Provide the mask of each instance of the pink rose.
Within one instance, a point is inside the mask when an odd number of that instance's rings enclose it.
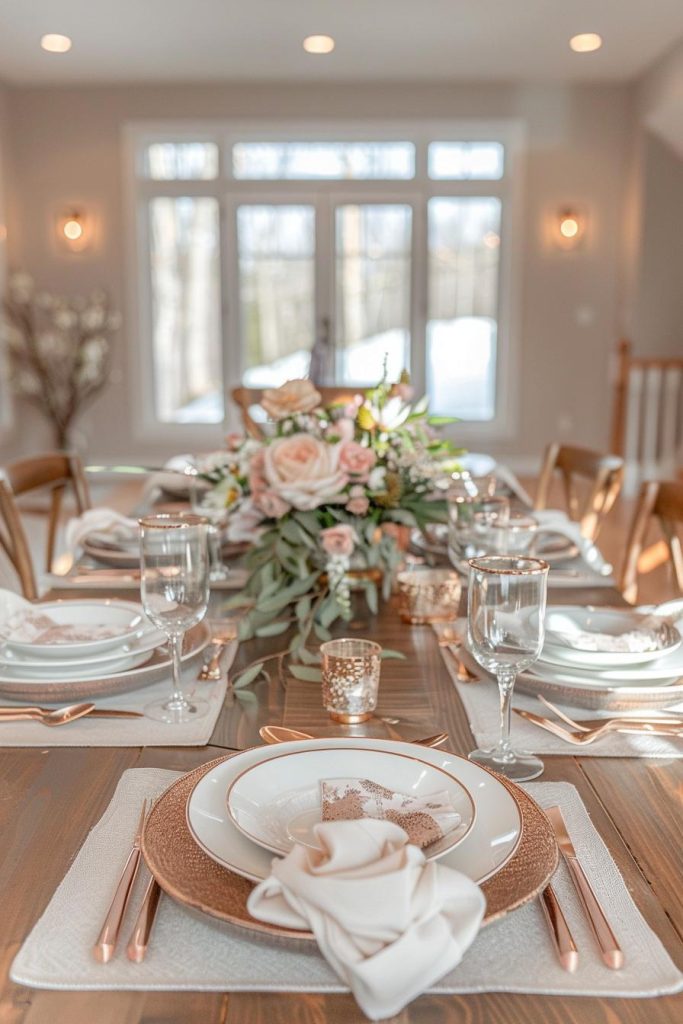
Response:
[[[262,449],[255,453],[249,461],[248,478],[249,491],[255,496],[267,488],[267,481],[265,477],[265,451]]]
[[[291,506],[278,495],[269,490],[262,490],[255,496],[254,501],[255,506],[262,511],[266,517],[276,519],[280,518],[290,511]]]
[[[300,413],[310,412],[321,404],[321,395],[309,379],[295,379],[287,382],[277,389],[266,389],[263,393],[261,400],[261,405],[272,419],[279,420]]]
[[[347,511],[353,515],[363,516],[367,513],[369,506],[369,500],[366,496],[352,497],[347,503],[345,507]]]
[[[226,437],[226,446],[229,452],[233,452],[238,451],[244,442],[244,437],[242,434],[235,432],[230,432]]]
[[[331,427],[331,431],[339,436],[342,441],[349,441],[353,440],[355,429],[355,424],[353,420],[345,417],[336,421]]]
[[[328,555],[349,557],[353,552],[355,544],[357,538],[355,532],[351,526],[347,524],[341,524],[324,529],[320,533],[322,547]]]
[[[295,508],[303,510],[314,509],[325,503],[345,503],[345,496],[340,493],[348,482],[348,476],[340,466],[340,445],[327,443],[307,434],[298,433],[277,439],[264,449],[264,474],[270,491]]]
[[[358,411],[364,400],[362,395],[357,394],[353,398],[344,408],[344,416],[355,421]]]
[[[353,441],[347,441],[342,446],[339,461],[340,467],[352,476],[355,480],[366,481],[370,472],[376,464],[376,455],[371,449]]]

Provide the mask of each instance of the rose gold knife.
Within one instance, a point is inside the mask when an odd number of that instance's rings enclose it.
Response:
[[[134,884],[141,856],[140,847],[142,828],[144,824],[147,800],[144,800],[139,821],[132,847],[118,883],[109,909],[106,915],[99,935],[93,949],[95,958],[103,963],[107,963],[114,954],[127,904]]]
[[[548,885],[541,895],[541,904],[555,947],[561,965],[568,973],[574,973],[578,967],[579,959],[577,948],[563,912],[560,906],[552,886]]]
[[[136,963],[141,963],[145,958],[158,906],[161,890],[155,878],[151,876],[147,885],[139,912],[127,946],[127,955],[130,960]]]
[[[622,969],[624,962],[623,953],[601,906],[584,872],[567,831],[562,813],[558,805],[545,810],[552,825],[561,852],[570,871],[576,889],[601,951],[603,960],[608,967],[614,970]]]

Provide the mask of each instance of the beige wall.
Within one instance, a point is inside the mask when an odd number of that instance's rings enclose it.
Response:
[[[524,231],[515,242],[514,258],[521,271],[519,377],[504,384],[519,391],[519,420],[513,435],[488,449],[536,459],[548,438],[561,437],[588,444],[605,444],[609,407],[605,400],[609,355],[620,330],[619,285],[622,214],[632,133],[632,94],[627,87],[518,87],[506,85],[403,85],[274,85],[156,86],[96,88],[18,88],[9,93],[12,154],[16,181],[9,212],[9,247],[12,266],[28,268],[44,287],[73,293],[104,284],[124,313],[124,327],[114,363],[118,378],[79,424],[93,458],[110,458],[133,453],[150,459],[168,454],[177,446],[144,444],[132,436],[127,400],[128,384],[134,371],[131,350],[135,313],[125,305],[125,254],[121,143],[121,126],[134,119],[263,117],[368,118],[515,117],[527,122],[528,145],[524,184]],[[73,200],[96,211],[101,235],[96,249],[81,257],[56,252],[52,239],[52,220],[56,207]],[[581,204],[588,216],[589,230],[582,250],[568,254],[549,247],[543,233],[547,217],[566,202]],[[34,411],[21,409],[17,439],[2,454],[35,448],[50,436]]]
[[[642,213],[642,231],[637,298],[632,338],[637,354],[670,355],[683,355],[683,159],[669,146],[653,135],[646,133],[644,140]]]

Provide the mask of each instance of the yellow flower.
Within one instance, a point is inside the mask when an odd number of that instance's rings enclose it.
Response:
[[[363,430],[372,431],[376,425],[376,422],[370,410],[367,406],[363,405],[359,409],[357,417],[357,425]]]

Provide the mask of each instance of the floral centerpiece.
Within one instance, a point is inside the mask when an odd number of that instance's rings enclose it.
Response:
[[[329,639],[332,622],[351,617],[351,588],[363,590],[370,611],[376,611],[380,592],[388,598],[401,554],[396,539],[400,529],[446,521],[446,505],[434,469],[457,454],[449,442],[438,437],[433,427],[450,419],[429,417],[426,399],[412,405],[410,382],[405,374],[397,385],[386,381],[347,402],[325,406],[311,381],[298,379],[264,392],[262,404],[273,423],[272,435],[260,440],[229,435],[227,450],[207,456],[198,467],[199,475],[211,485],[204,499],[213,508],[230,509],[226,539],[251,542],[247,563],[250,573],[244,592],[231,602],[246,606],[242,636],[275,636],[297,626],[288,651],[307,661],[306,644],[312,633],[320,640]]]
[[[36,405],[50,421],[58,449],[68,447],[73,420],[108,384],[111,336],[120,326],[120,315],[110,309],[106,294],[98,291],[87,297],[68,299],[37,289],[29,273],[18,272],[10,275],[6,300],[4,331],[8,345],[11,383],[17,395]]]

